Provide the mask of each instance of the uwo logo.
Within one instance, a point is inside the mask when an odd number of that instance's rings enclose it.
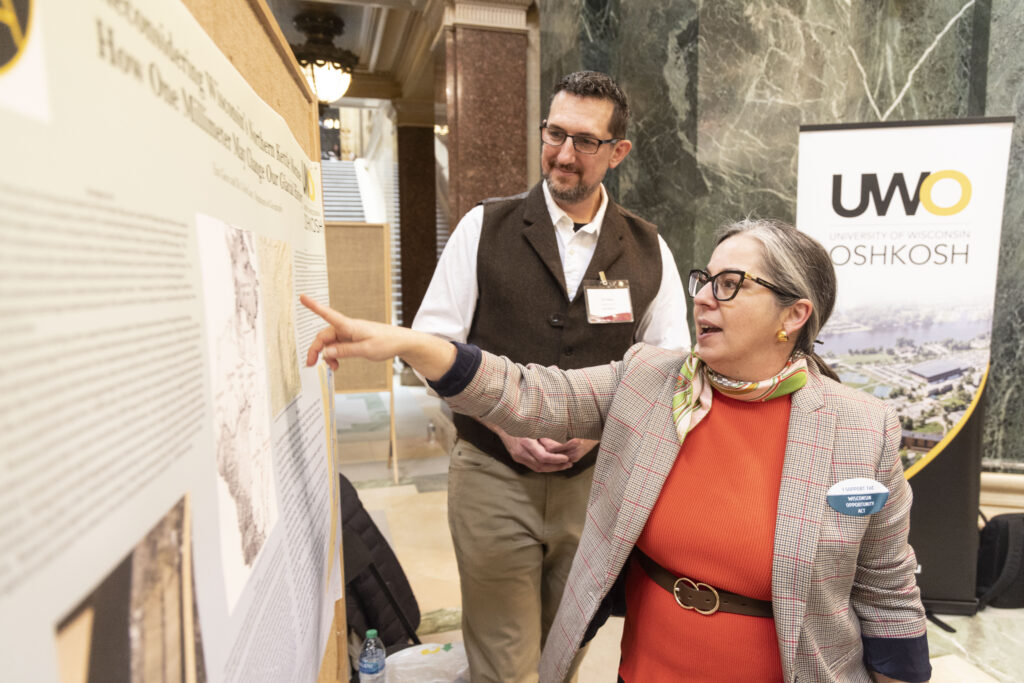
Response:
[[[0,0],[0,74],[12,67],[24,50],[26,44],[31,6],[31,0]]]
[[[894,174],[883,197],[877,174],[862,174],[860,198],[856,207],[847,210],[842,204],[842,185],[843,179],[841,175],[833,175],[832,196],[832,207],[838,215],[849,218],[859,216],[866,211],[870,203],[874,204],[877,215],[882,216],[886,214],[898,190],[906,215],[915,215],[920,204],[929,212],[938,216],[949,216],[959,213],[967,206],[971,198],[972,186],[967,176],[956,170],[944,170],[936,172],[922,172],[912,195],[901,172]],[[936,183],[945,179],[951,180],[959,184],[960,194],[959,200],[949,206],[940,206],[933,199],[933,190]]]

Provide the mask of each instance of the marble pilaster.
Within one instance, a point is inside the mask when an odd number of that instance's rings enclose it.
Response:
[[[644,49],[620,49],[614,57],[613,77],[617,78],[629,97],[632,115],[629,136],[634,145],[631,155],[617,170],[617,198],[620,203],[656,224],[675,255],[678,268],[685,273],[692,267],[694,229],[699,199],[707,195],[707,187],[699,169],[697,156],[698,116],[698,0],[682,0],[645,7],[632,2],[623,2],[619,10],[618,27],[620,44],[624,46],[645,45]]]
[[[699,212],[695,251],[701,259],[711,252],[714,229],[722,223],[750,214],[794,220],[798,129],[800,124],[946,118],[967,116],[973,28],[973,3],[945,0],[937,2],[813,3],[744,2],[729,0],[701,6],[699,48],[699,164],[712,189]]]
[[[695,199],[707,191],[696,166],[697,101],[696,46],[698,1],[692,0],[671,3],[625,2],[618,0],[574,0],[542,4],[542,83],[546,94],[563,74],[582,69],[601,71],[614,76],[629,97],[632,116],[628,135],[635,145],[630,158],[606,177],[605,184],[612,196],[625,206],[658,225],[662,235],[673,249],[681,268],[689,269],[689,255],[692,251]],[[563,39],[567,34],[578,37],[574,42]]]
[[[503,0],[485,3],[454,3],[446,23],[446,83],[447,103],[450,219],[456,221],[478,202],[488,197],[516,194],[527,187],[527,38],[526,10],[529,3],[516,0]]]
[[[1024,8],[1011,0],[882,0],[870,3],[733,0],[674,2],[663,0],[546,0],[542,5],[542,83],[548,89],[560,74],[580,68],[604,69],[624,87],[634,108],[633,155],[608,182],[619,201],[658,224],[682,271],[706,261],[713,247],[714,231],[722,224],[747,215],[795,219],[798,130],[801,124],[844,123],[1016,115],[1011,154],[995,310],[984,446],[987,465],[1024,464],[1024,422],[1019,417],[1024,400],[1024,186],[1024,58],[1020,57],[1019,37],[1024,28]]]
[[[796,145],[799,124],[958,117],[980,113],[968,105],[978,66],[976,17],[986,5],[962,0],[869,3],[721,0],[714,2],[668,2],[664,0],[549,0],[542,4],[542,83],[548,89],[560,74],[580,68],[604,69],[621,83],[635,104],[637,128],[630,134],[638,147],[621,175],[633,174],[624,191],[642,198],[647,177],[678,185],[677,170],[665,171],[679,153],[692,156],[697,174],[678,189],[666,216],[695,215],[694,244],[672,233],[677,229],[667,224],[662,227],[682,264],[707,259],[712,232],[723,222],[751,213],[793,219],[795,212]],[[682,141],[681,148],[665,142],[674,136]],[[661,215],[660,201],[648,202]]]
[[[541,83],[542,111],[547,112],[551,92],[555,84],[563,75],[582,69],[581,45],[578,37],[580,32],[582,0],[546,0],[540,5]]]
[[[1006,189],[992,334],[990,383],[986,391],[987,396],[983,454],[987,467],[1024,466],[1024,358],[1024,56],[1020,48],[1020,37],[1024,27],[1024,6],[1014,0],[992,0],[986,90],[986,116],[1016,116],[1010,151],[1008,180]]]
[[[566,74],[581,70],[592,70],[610,74],[614,72],[613,64],[620,41],[620,0],[569,0],[558,3],[544,3],[541,8],[541,40],[544,53],[541,63],[541,86],[542,108],[546,113],[554,85]],[[603,183],[614,198],[618,196],[618,173],[614,170],[609,172]],[[565,40],[568,35],[575,36],[577,40]]]
[[[402,310],[402,324],[411,324],[428,286],[436,264],[436,191],[434,153],[433,102],[415,103],[411,106],[403,106],[404,102],[396,101],[399,198]]]

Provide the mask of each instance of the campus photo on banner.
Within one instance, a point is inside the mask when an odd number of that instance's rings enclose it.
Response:
[[[839,284],[835,310],[820,336],[817,352],[835,369],[843,382],[892,403],[904,428],[901,453],[908,477],[915,475],[951,439],[972,410],[987,374],[996,276],[1012,119],[981,119],[962,121],[801,127],[799,146],[797,226],[823,243],[833,259]]]

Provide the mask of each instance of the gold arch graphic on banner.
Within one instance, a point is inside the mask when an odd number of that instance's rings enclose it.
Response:
[[[971,417],[980,399],[987,381],[990,363],[986,368],[978,388],[963,417],[945,435],[943,439],[905,471],[905,478],[909,480],[938,456],[959,432]]]
[[[24,53],[30,31],[30,23],[32,16],[32,0],[26,0],[22,5],[23,16],[19,16],[19,9],[15,5],[15,0],[0,0],[0,75],[11,69],[16,64],[20,57]]]

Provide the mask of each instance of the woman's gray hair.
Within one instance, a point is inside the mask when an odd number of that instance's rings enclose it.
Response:
[[[796,350],[814,358],[823,371],[827,367],[814,352],[814,341],[833,310],[837,291],[837,280],[830,256],[819,242],[789,224],[779,220],[748,218],[723,227],[717,234],[716,246],[732,236],[743,234],[755,238],[761,245],[762,265],[766,272],[754,274],[766,279],[779,288],[796,296],[788,296],[773,291],[780,306],[790,306],[800,298],[810,299],[814,307],[811,315],[801,330],[795,345]]]

